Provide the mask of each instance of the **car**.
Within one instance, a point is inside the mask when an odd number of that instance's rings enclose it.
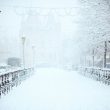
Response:
[[[110,68],[110,63],[107,63],[106,66],[106,68]]]
[[[10,66],[6,64],[0,64],[0,73],[2,73],[8,71],[10,68]]]

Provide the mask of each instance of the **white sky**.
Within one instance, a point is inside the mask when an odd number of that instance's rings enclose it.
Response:
[[[31,6],[43,6],[43,7],[45,6],[50,7],[48,6],[52,7],[56,6],[54,7],[58,6],[56,7],[66,6],[76,6],[78,2],[78,0],[0,0],[1,4],[3,5],[7,4],[8,5],[18,5]]]

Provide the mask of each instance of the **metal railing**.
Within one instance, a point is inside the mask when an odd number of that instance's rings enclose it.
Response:
[[[0,76],[0,98],[2,95],[6,95],[9,91],[10,93],[10,91],[13,87],[17,87],[20,83],[21,84],[22,81],[26,79],[33,74],[33,68],[29,68],[25,69],[22,69],[11,71],[4,73],[1,75]]]
[[[91,67],[79,67],[79,73],[83,74],[83,75],[93,79],[97,81],[103,82],[105,84],[110,85],[110,69],[103,68],[105,69]]]

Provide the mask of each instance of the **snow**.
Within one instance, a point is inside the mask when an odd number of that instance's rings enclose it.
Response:
[[[36,71],[34,75],[25,81],[19,86],[17,88],[13,88],[13,89],[8,95],[4,96],[0,99],[0,110],[110,110],[110,103],[109,105],[110,99],[110,87],[99,82],[94,81],[79,74],[78,75],[76,71],[69,71],[60,69],[52,68],[38,68],[40,69],[36,69]]]

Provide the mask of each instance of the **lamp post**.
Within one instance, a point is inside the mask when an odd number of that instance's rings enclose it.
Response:
[[[105,41],[104,44],[104,68],[106,68],[106,61],[107,49],[107,41]]]
[[[20,39],[22,39],[22,49],[23,61],[23,69],[25,69],[25,42],[26,38],[24,36]]]
[[[92,54],[92,65],[94,68],[94,60],[95,54],[94,56],[95,51],[94,53],[94,49],[93,47]]]
[[[35,68],[35,45],[32,45],[33,57],[33,68]]]

